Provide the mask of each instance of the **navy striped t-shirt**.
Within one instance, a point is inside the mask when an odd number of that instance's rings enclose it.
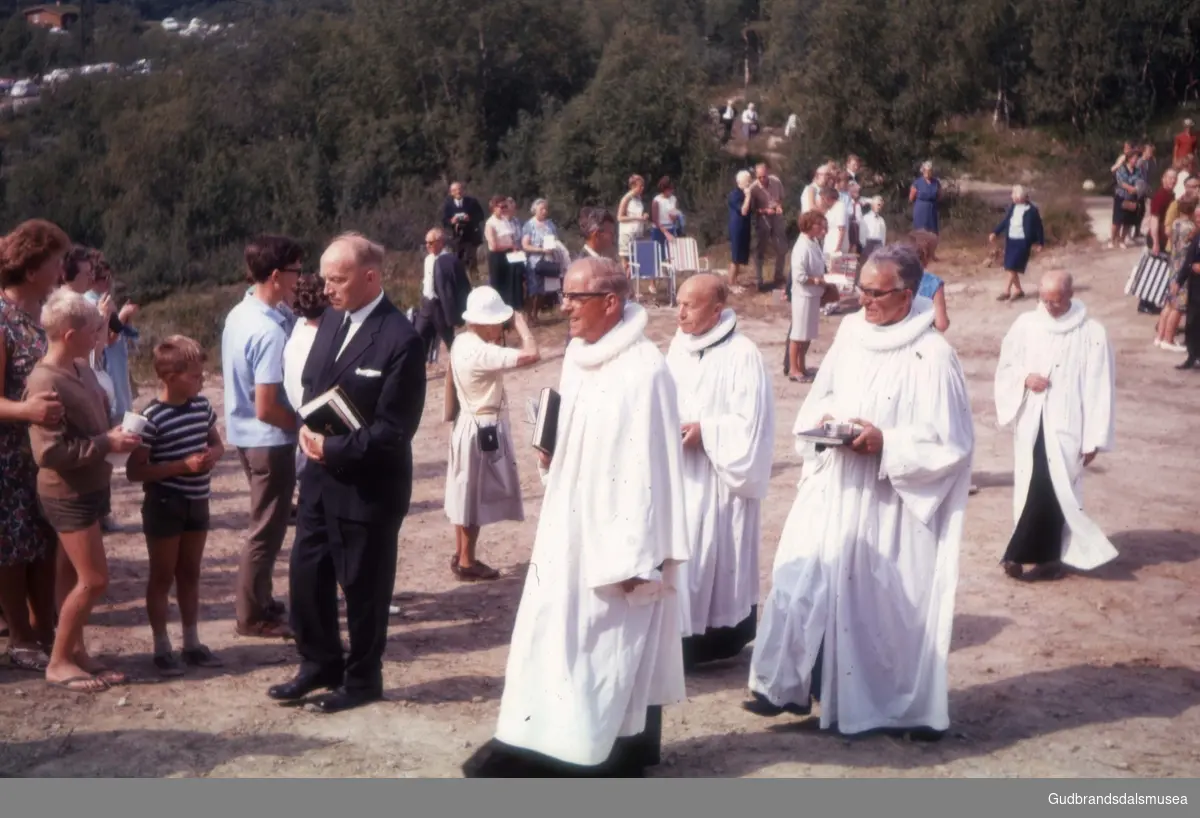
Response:
[[[216,417],[208,400],[199,395],[180,405],[170,405],[154,399],[141,414],[150,422],[142,434],[143,444],[150,449],[149,462],[155,464],[181,460],[193,454],[204,451],[208,446],[209,432],[216,426]],[[183,475],[163,480],[157,484],[193,499],[207,499],[210,494],[211,474]]]

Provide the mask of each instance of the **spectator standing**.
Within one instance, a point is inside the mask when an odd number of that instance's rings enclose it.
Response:
[[[1188,156],[1195,157],[1197,144],[1197,135],[1193,132],[1194,122],[1189,118],[1183,121],[1183,130],[1174,137],[1173,162],[1176,163]]]
[[[201,346],[189,337],[170,336],[154,349],[154,370],[161,383],[158,395],[141,413],[148,423],[142,434],[142,445],[130,457],[127,468],[130,481],[144,483],[142,515],[149,557],[146,608],[151,627],[154,649],[153,663],[164,676],[179,676],[186,666],[219,667],[223,663],[200,641],[198,633],[201,564],[210,523],[209,505],[211,472],[225,451],[210,402],[200,395],[204,382],[205,353]],[[183,632],[181,654],[175,654],[167,629],[171,585],[175,586]]]
[[[635,174],[628,179],[629,188],[620,201],[617,212],[618,232],[619,237],[618,252],[627,272],[631,273],[632,246],[634,241],[642,238],[646,232],[646,226],[651,217],[646,211],[642,197],[645,187],[645,181],[642,176]],[[728,128],[732,127],[732,119],[727,122],[726,138],[728,138]]]
[[[921,166],[921,172],[910,187],[909,199],[913,206],[912,217],[914,230],[924,230],[939,235],[939,222],[938,205],[942,192],[940,180],[934,175],[934,167],[932,161],[924,161]]]
[[[484,232],[488,250],[488,284],[499,293],[504,302],[515,309],[519,309],[523,302],[523,294],[522,269],[511,264],[508,257],[519,248],[518,244],[520,232],[507,217],[507,197],[496,195],[488,202],[492,213],[485,225]]]
[[[760,289],[764,288],[763,264],[768,250],[774,255],[774,277],[771,287],[786,286],[785,268],[787,259],[787,239],[783,205],[785,195],[784,186],[778,177],[770,173],[768,163],[762,162],[755,167],[755,181],[750,188],[751,208],[755,215],[754,226],[756,237],[755,258],[756,280]]]
[[[108,571],[100,522],[110,512],[112,467],[106,456],[132,452],[142,440],[119,426],[110,429],[109,406],[92,368],[84,362],[105,332],[108,320],[81,295],[66,287],[52,293],[42,310],[42,323],[48,340],[47,351],[28,377],[27,390],[31,395],[55,393],[64,408],[61,423],[53,427],[29,426],[30,445],[37,467],[37,496],[43,514],[55,531],[73,577],[61,603],[58,624],[45,674],[47,682],[74,692],[96,693],[126,681],[125,675],[105,667],[88,654],[83,632],[91,611],[107,589]]]
[[[476,198],[466,195],[464,183],[456,181],[449,186],[449,194],[443,204],[442,211],[442,225],[452,238],[454,253],[474,277],[478,275],[478,249],[483,239],[485,216],[483,209]]]
[[[751,230],[752,221],[750,215],[752,200],[749,189],[753,182],[753,175],[748,170],[740,170],[736,176],[735,188],[727,197],[728,215],[728,232],[731,248],[731,258],[729,272],[729,282],[731,290],[740,295],[744,290],[737,282],[742,268],[749,264],[750,258]]]
[[[41,220],[25,221],[0,240],[0,335],[0,371],[3,375],[3,392],[0,396],[0,600],[8,630],[7,657],[14,668],[43,673],[48,665],[55,621],[55,577],[57,536],[37,503],[37,468],[29,442],[30,425],[58,426],[64,413],[61,400],[50,391],[34,392],[27,389],[27,381],[36,364],[47,352],[47,336],[40,317],[42,304],[56,288],[63,275],[65,257],[71,246],[69,238],[57,225]]]
[[[250,531],[239,561],[235,607],[239,635],[290,639],[291,633],[284,620],[284,606],[273,598],[272,574],[287,531],[296,479],[297,414],[286,398],[284,383],[284,352],[288,338],[288,320],[277,306],[292,301],[301,270],[302,250],[296,242],[283,236],[263,236],[251,242],[244,252],[248,273],[254,284],[251,292],[230,312],[225,321],[222,340],[226,432],[230,445],[235,446],[250,488]]]

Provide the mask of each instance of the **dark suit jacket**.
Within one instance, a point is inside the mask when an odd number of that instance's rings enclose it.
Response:
[[[482,206],[475,198],[468,196],[463,196],[461,207],[457,207],[453,198],[447,197],[444,202],[442,209],[442,222],[444,227],[459,238],[473,244],[481,244],[486,219]],[[469,216],[469,220],[456,226],[452,222],[453,217],[460,213],[465,213]]]
[[[1026,240],[1032,245],[1039,245],[1044,246],[1044,226],[1037,207],[1032,205],[1024,212],[1023,221],[1023,227]],[[1007,210],[1005,216],[992,232],[998,236],[1006,236],[1010,225],[1015,206],[1011,204]]]
[[[472,284],[460,259],[452,253],[441,253],[436,260],[434,267],[434,290],[438,297],[438,307],[442,312],[447,327],[459,327],[463,325],[462,315],[466,308],[466,300],[472,288]]]
[[[351,434],[324,439],[324,463],[308,462],[301,477],[301,497],[304,502],[320,498],[336,518],[367,522],[401,518],[407,513],[411,497],[413,467],[411,443],[422,416],[426,392],[425,347],[409,320],[385,297],[357,330],[340,358],[331,346],[346,313],[328,309],[322,316],[313,347],[302,374],[305,403],[335,386],[340,386],[366,422],[364,427]]]

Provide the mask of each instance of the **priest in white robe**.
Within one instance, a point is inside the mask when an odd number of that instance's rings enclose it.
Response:
[[[661,353],[644,334],[648,316],[642,307],[625,301],[629,281],[621,268],[608,259],[586,258],[570,264],[561,291],[572,337],[563,361],[560,389],[561,399],[553,457],[540,457],[545,490],[532,555],[514,628],[495,738],[463,766],[468,777],[637,777],[660,760],[662,706],[685,700],[675,576],[689,554],[681,475],[681,438],[675,386]]]
[[[851,734],[875,730],[900,731],[915,739],[937,740],[949,726],[947,672],[963,522],[970,480],[974,433],[965,377],[954,350],[933,326],[933,302],[915,295],[923,275],[919,258],[911,247],[888,245],[874,252],[859,279],[863,310],[844,319],[794,426],[797,435],[831,422],[857,425],[848,445],[826,446],[819,452],[801,436],[796,447],[806,460],[794,505],[786,521],[773,568],[773,585],[765,603],[753,652],[746,709],[761,716],[810,713],[814,698],[820,705],[820,727]]]
[[[1099,452],[1112,450],[1114,442],[1115,389],[1113,349],[1103,325],[1089,316],[1085,304],[1074,298],[1072,278],[1065,271],[1048,271],[1039,283],[1039,307],[1018,317],[1003,341],[995,381],[995,400],[999,423],[1014,430],[1014,528],[1001,565],[1015,579],[1041,579],[1059,577],[1063,565],[1089,571],[1114,559],[1118,553],[1104,533],[1082,510],[1082,474]]]
[[[757,345],[737,329],[737,316],[727,305],[729,290],[722,277],[702,273],[689,278],[678,290],[678,330],[665,357],[678,391],[683,449],[682,471],[691,556],[681,570],[679,602],[685,671],[699,664],[735,657],[755,637],[759,591],[759,557],[762,501],[766,498],[773,461],[774,433],[774,399],[770,377]]]

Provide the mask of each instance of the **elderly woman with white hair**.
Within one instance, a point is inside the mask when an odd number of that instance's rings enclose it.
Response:
[[[547,199],[539,198],[531,205],[532,218],[524,224],[521,234],[522,249],[527,255],[525,278],[525,313],[531,324],[536,324],[538,312],[546,303],[546,294],[560,290],[561,277],[570,261],[559,239],[559,232],[554,222],[550,219]]]
[[[1005,237],[1004,266],[1008,279],[1005,290],[996,300],[1003,302],[1025,298],[1025,294],[1019,278],[1025,273],[1033,248],[1044,248],[1044,230],[1039,211],[1029,200],[1027,192],[1023,186],[1015,185],[1012,190],[1012,202],[1004,217],[989,236],[989,242],[994,243],[998,237]]]
[[[749,264],[751,244],[751,226],[752,218],[750,214],[752,200],[749,194],[749,189],[755,179],[750,171],[743,169],[736,174],[736,187],[727,197],[728,213],[728,232],[731,248],[731,257],[729,271],[729,282],[732,292],[739,294],[745,290],[736,283],[742,267]]]
[[[934,174],[934,167],[932,161],[926,161],[921,164],[920,174],[914,181],[910,188],[909,200],[913,207],[913,230],[925,230],[935,235],[939,234],[938,202],[941,196],[941,184]]]
[[[462,581],[493,580],[500,573],[477,559],[476,550],[481,526],[504,521],[524,521],[524,512],[515,448],[508,416],[508,401],[503,382],[503,372],[536,363],[540,358],[539,348],[523,317],[515,312],[492,287],[482,286],[471,290],[463,316],[466,327],[451,349],[450,364],[454,401],[450,413],[454,418],[450,437],[445,496],[445,513],[455,529],[456,549],[451,562],[452,573]],[[502,346],[504,328],[511,320],[521,340],[520,349]]]

